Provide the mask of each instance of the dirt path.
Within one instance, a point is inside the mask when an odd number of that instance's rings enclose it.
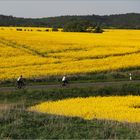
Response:
[[[9,110],[15,106],[14,102],[12,105],[12,103],[10,104],[5,103],[1,104],[0,102],[0,111],[4,110],[2,111]]]
[[[106,86],[117,85],[115,86],[122,84],[136,84],[140,83],[140,80],[137,80],[133,81],[120,81],[108,82],[104,82],[88,83],[73,83],[69,84],[66,88],[71,88],[78,87],[76,88],[83,87],[95,87]],[[28,86],[25,88],[31,90],[36,89],[50,89],[59,88],[63,88],[61,85],[57,84],[55,85],[38,85]],[[13,91],[19,90],[14,87],[0,87],[0,92],[4,92]]]

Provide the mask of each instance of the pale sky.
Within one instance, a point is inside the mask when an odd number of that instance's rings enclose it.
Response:
[[[93,15],[91,14],[102,15],[118,14],[127,13],[140,13],[140,0],[0,0],[0,14],[7,15],[12,15],[18,17],[36,18],[56,16],[67,15]]]

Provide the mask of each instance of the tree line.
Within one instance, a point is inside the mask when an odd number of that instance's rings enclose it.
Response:
[[[126,14],[122,14],[105,16],[94,15],[78,16],[61,16],[57,17],[41,18],[19,18],[11,16],[0,15],[0,26],[14,26],[33,27],[45,27],[58,28],[62,28],[66,29],[68,27],[77,26],[78,30],[80,28],[81,32],[82,31],[88,28],[93,27],[93,28],[101,26],[103,28],[109,28],[128,29],[140,29],[140,14],[136,13],[130,13]],[[72,29],[68,30],[71,31],[72,31]]]

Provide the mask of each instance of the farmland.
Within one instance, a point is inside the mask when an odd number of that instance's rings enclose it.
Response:
[[[125,109],[128,108],[132,111],[131,116],[131,120],[139,119],[139,104],[134,100],[139,100],[140,90],[139,84],[128,84],[122,85],[120,82],[120,85],[96,87],[72,88],[45,89],[27,90],[21,90],[13,92],[0,92],[0,112],[1,110],[0,119],[0,125],[1,123],[0,132],[0,138],[17,139],[32,139],[36,138],[41,139],[45,138],[46,139],[51,138],[69,139],[67,138],[75,139],[73,138],[81,139],[85,138],[86,139],[132,139],[140,139],[140,125],[137,121],[131,122],[129,120],[130,118],[126,116],[125,120],[118,121],[114,118],[110,119],[97,118],[102,116],[107,115],[106,111],[111,113],[113,110],[117,110],[115,117],[121,117],[125,115],[130,112]],[[56,111],[63,111],[63,106],[66,113],[70,113],[70,107],[75,106],[71,113],[75,110],[77,115],[69,116],[61,115],[57,113],[41,113],[26,111],[31,107],[39,104],[45,102],[53,103],[57,101],[62,104],[56,107]],[[96,111],[99,111],[96,117],[92,119],[85,119],[78,115],[78,113],[86,111],[85,109],[89,108],[90,110],[95,111],[89,104],[93,106],[95,105]],[[110,98],[112,97],[117,99],[118,95],[121,100],[119,108],[118,105],[120,100],[109,100],[113,104],[118,103],[112,108],[111,104],[102,104]],[[93,103],[93,105],[84,101],[91,97],[99,99],[97,106]],[[128,95],[131,95],[131,102],[135,101],[135,107],[132,103],[130,107],[124,107],[124,114],[123,111],[123,104],[129,104],[130,98],[128,100],[129,102],[126,101]],[[74,102],[78,98],[83,98],[83,105],[80,106],[80,102],[75,102],[74,104],[70,104],[70,100]],[[138,112],[133,117],[133,112]],[[69,101],[67,102],[64,105],[64,101]],[[52,106],[48,106],[50,110]],[[89,116],[93,113],[89,112]],[[108,109],[110,106],[110,112]],[[102,98],[97,96],[102,96]],[[120,107],[121,115],[119,109]],[[78,110],[79,106],[80,110]]]
[[[140,118],[139,116],[140,112],[139,107],[140,109],[140,97],[138,96],[127,96],[123,97],[117,96],[119,97],[99,97],[79,98],[74,98],[65,100],[61,100],[54,102],[45,102],[35,106],[34,106],[28,109],[31,111],[34,111],[39,112],[53,114],[68,116],[76,116],[81,117],[88,120],[97,119],[115,120],[120,121],[136,122],[140,122]],[[127,102],[124,101],[128,100],[127,101]]]
[[[1,64],[0,69],[0,79],[3,80],[9,79],[13,79],[17,78],[21,74],[27,78],[44,77],[55,75],[55,76],[67,74],[78,74],[107,72],[129,69],[135,69],[139,67],[140,57],[140,30],[107,30],[103,34],[81,33],[66,33],[61,31],[57,32],[45,31],[45,29],[27,28],[30,31],[25,31],[24,27],[21,31],[17,31],[15,27],[8,28],[4,27],[0,29],[0,60]]]
[[[72,33],[64,32],[60,29],[56,33],[49,28],[13,27],[0,27],[0,81],[2,86],[2,82],[5,82],[3,86],[8,86],[8,79],[11,83],[15,82],[17,77],[22,74],[27,80],[30,83],[32,79],[46,79],[53,78],[50,80],[53,87],[52,89],[50,84],[43,89],[43,84],[48,84],[49,80],[43,83],[34,81],[31,86],[24,89],[17,90],[12,86],[13,90],[0,90],[0,139],[83,139],[140,139],[140,86],[139,82],[140,76],[140,30],[117,30],[110,29],[101,34],[89,33]],[[62,75],[68,75],[71,84],[67,87],[61,87],[60,82]],[[128,81],[130,71],[132,74],[132,81]],[[85,82],[83,87],[80,82]],[[73,86],[77,84],[79,86]]]

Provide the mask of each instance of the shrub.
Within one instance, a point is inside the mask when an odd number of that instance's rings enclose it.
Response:
[[[20,28],[15,29],[18,31],[22,31],[22,29]]]
[[[104,31],[100,26],[96,26],[94,31],[92,32],[97,33],[103,33]]]
[[[54,27],[53,26],[52,31],[58,31],[58,28]]]
[[[47,32],[50,30],[48,29],[44,30]]]

